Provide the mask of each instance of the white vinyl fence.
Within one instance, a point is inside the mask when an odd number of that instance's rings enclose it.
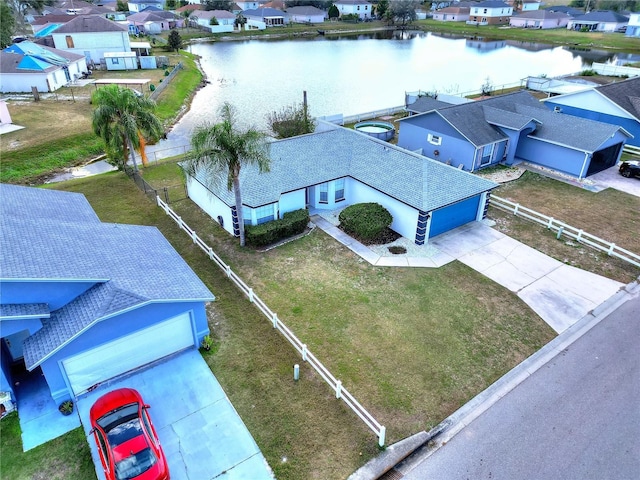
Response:
[[[640,75],[640,68],[633,67],[620,65],[615,65],[593,62],[591,69],[601,75],[616,76],[623,76],[634,77]]]
[[[227,276],[267,318],[272,324],[294,347],[301,355],[303,360],[309,363],[316,371],[330,386],[335,392],[336,398],[344,401],[377,436],[379,446],[384,446],[385,442],[386,427],[381,425],[342,385],[341,381],[335,378],[329,371],[278,317],[276,313],[272,312],[269,308],[237,274],[231,270],[213,250],[158,196],[156,197],[157,203],[192,239],[209,257],[213,261],[224,271]]]
[[[495,207],[517,215],[545,226],[551,230],[557,232],[557,239],[564,235],[601,251],[605,252],[610,256],[614,256],[640,268],[640,256],[623,248],[619,247],[612,243],[578,229],[563,222],[537,212],[505,199],[492,195],[490,198],[490,204]]]

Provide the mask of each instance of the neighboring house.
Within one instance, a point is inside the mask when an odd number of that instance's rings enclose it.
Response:
[[[268,27],[283,26],[289,23],[289,16],[283,11],[271,8],[260,8],[256,9],[244,10],[242,13],[246,20],[248,25],[259,28]]]
[[[490,191],[498,185],[479,177],[410,152],[355,131],[320,121],[319,130],[315,133],[272,142],[270,146],[270,172],[262,173],[254,166],[243,167],[240,175],[245,223],[253,225],[281,218],[284,213],[306,208],[332,210],[363,202],[376,202],[385,207],[393,216],[392,229],[419,245],[427,243],[428,239],[464,224],[484,218]],[[234,194],[223,185],[212,184],[204,174],[186,178],[189,197],[231,234],[238,235],[238,228]]]
[[[194,3],[195,4],[189,4],[181,7],[175,10],[176,14],[182,15],[183,12],[187,11],[191,11],[193,15],[194,11],[204,10],[203,9],[203,5]]]
[[[127,52],[131,51],[128,31],[127,27],[100,16],[76,16],[75,18],[53,31],[51,35],[56,48],[84,55],[88,62],[100,63],[103,58],[105,52]]]
[[[427,105],[424,113],[401,118],[398,145],[405,148],[470,171],[474,171],[500,163],[510,165],[522,160],[582,178],[615,165],[620,158],[624,144],[631,135],[620,126],[578,118],[549,110],[525,90],[514,93],[463,104],[447,106]]]
[[[14,373],[25,369],[44,376],[52,397],[57,402],[75,397],[106,381],[185,349],[197,348],[208,331],[205,304],[215,297],[155,227],[102,223],[82,194],[0,184],[0,272],[0,295],[1,355],[0,390],[13,392]]]
[[[527,11],[511,17],[509,22],[512,27],[544,29],[561,28],[565,28],[571,18],[569,15],[561,12],[554,12],[546,10],[535,10],[533,11]]]
[[[44,37],[51,34],[51,32],[60,26],[74,19],[76,17],[62,13],[61,15],[48,15],[35,18],[30,24],[35,37],[38,38]]]
[[[629,20],[627,17],[612,11],[593,11],[576,17],[570,20],[566,29],[581,31],[614,32],[619,31],[628,24]]]
[[[210,11],[197,11],[192,13],[190,17],[191,22],[195,22],[199,25],[209,29],[213,33],[230,32],[234,31],[234,27],[236,16],[231,12],[223,10],[212,10]],[[214,17],[217,21],[219,25],[212,25],[211,21]]]
[[[543,100],[544,104],[550,109],[560,111],[564,114],[598,121],[620,126],[634,136],[626,142],[640,148],[640,77],[635,77],[626,80],[586,89],[576,92],[551,97]]]
[[[129,26],[129,32],[133,31],[137,34],[158,34],[163,31],[167,31],[178,26],[182,26],[182,20],[177,20],[174,15],[169,12],[168,13],[172,16],[167,18],[164,16],[159,15],[155,12],[140,12],[128,16],[126,20]]]
[[[491,25],[508,24],[513,11],[512,7],[501,1],[497,0],[487,0],[478,3],[470,7],[470,18],[466,23],[480,25]]]
[[[636,37],[640,37],[640,13],[631,13],[629,19],[626,31],[626,36]]]
[[[297,6],[286,9],[286,13],[290,16],[290,21],[294,23],[323,23],[327,17],[327,12],[312,6]]]
[[[164,9],[163,8],[163,0],[128,0],[127,4],[130,12],[135,13],[140,12],[148,7],[153,6],[151,7],[156,7],[160,10]]]
[[[584,14],[584,11],[581,10],[573,7],[563,6],[551,6],[543,8],[546,10],[565,13],[573,17],[575,17]]]
[[[540,5],[540,1],[536,0],[523,0],[521,3],[521,11],[523,12],[534,11],[539,10]]]
[[[433,20],[442,21],[454,21],[465,22],[469,20],[470,16],[470,8],[468,7],[449,6],[433,13]]]
[[[78,79],[87,69],[85,56],[36,44],[29,41],[11,45],[0,52],[0,92],[4,93],[15,92],[32,92],[32,87],[37,88],[38,92],[53,92],[65,85]]]
[[[354,14],[358,15],[362,19],[372,18],[372,5],[370,2],[362,0],[339,0],[333,3],[338,9],[341,16],[350,14]]]
[[[236,1],[235,4],[241,11],[250,10],[254,10],[260,8],[260,3],[262,2],[256,1]]]

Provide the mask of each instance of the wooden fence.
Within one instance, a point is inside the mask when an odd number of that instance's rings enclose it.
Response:
[[[316,371],[329,385],[334,391],[337,399],[342,399],[356,414],[377,436],[379,446],[384,446],[385,442],[386,428],[377,421],[342,385],[341,381],[335,378],[330,372],[309,350],[278,317],[254,292],[206,243],[159,197],[156,197],[157,203],[191,238],[227,276],[264,315],[267,319],[294,347],[300,354],[303,360],[310,364]]]
[[[552,231],[557,232],[557,239],[563,235],[596,249],[607,253],[607,255],[619,258],[635,266],[640,267],[640,256],[616,245],[563,222],[522,206],[521,205],[493,195],[490,198],[490,204],[495,207],[535,222],[545,226]]]

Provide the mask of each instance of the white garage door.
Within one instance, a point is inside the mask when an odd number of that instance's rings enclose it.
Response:
[[[70,385],[75,395],[78,395],[94,385],[188,347],[195,344],[189,313],[181,315],[92,349],[64,360],[62,364]]]

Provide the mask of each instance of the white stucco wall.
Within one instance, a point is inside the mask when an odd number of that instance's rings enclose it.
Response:
[[[556,104],[560,104],[577,108],[584,109],[625,118],[634,119],[631,115],[602,95],[593,90],[589,90],[565,96],[550,97],[549,100]]]
[[[299,210],[305,208],[305,189],[301,189],[281,195],[279,202],[279,218],[282,218],[283,214],[289,212]]]
[[[223,228],[233,236],[233,222],[230,208],[218,198],[213,195],[203,185],[192,178],[188,176],[187,181],[187,189],[189,197],[195,203],[205,212],[217,221],[220,215],[223,220]]]
[[[130,52],[131,50],[128,32],[124,31],[121,32],[110,32],[59,34],[52,33],[55,48],[72,52],[87,57],[87,51],[91,61],[99,63],[106,52]],[[67,47],[67,35],[73,39],[73,47]]]
[[[49,92],[55,91],[69,82],[62,68],[56,70],[48,73],[22,73],[18,74],[4,73],[0,76],[0,92],[31,92],[31,87],[36,86],[39,92]],[[69,74],[72,82],[76,77],[80,78],[81,73],[87,71],[86,61],[82,59],[68,65]]]

